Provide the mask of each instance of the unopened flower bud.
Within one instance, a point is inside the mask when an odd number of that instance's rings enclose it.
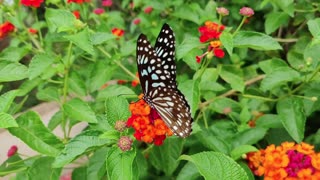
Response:
[[[115,125],[115,129],[120,132],[122,132],[127,128],[126,123],[126,121],[120,120],[118,121],[116,121]]]
[[[244,16],[250,17],[255,14],[254,13],[254,12],[252,8],[246,7],[242,7],[244,8],[241,8],[239,13]]]
[[[10,157],[14,155],[17,151],[18,150],[17,146],[13,145],[14,146],[11,146],[7,153],[7,156]]]
[[[118,143],[118,147],[123,151],[127,151],[131,149],[131,147],[133,140],[129,137],[127,136],[123,136],[119,139]]]
[[[217,7],[216,9],[217,13],[221,15],[221,16],[225,16],[229,15],[229,10],[223,7]]]

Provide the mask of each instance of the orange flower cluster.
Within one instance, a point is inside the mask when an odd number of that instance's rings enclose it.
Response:
[[[112,34],[113,34],[118,37],[122,37],[124,34],[124,30],[119,28],[113,28],[112,30]]]
[[[262,149],[256,152],[251,152],[247,154],[248,165],[255,175],[260,176],[264,176],[264,180],[292,180],[296,179],[307,180],[313,180],[320,179],[320,153],[316,153],[313,146],[306,143],[296,144],[292,142],[285,142],[280,145],[281,146],[269,145],[266,149]]]
[[[200,33],[201,34],[199,39],[201,43],[206,43],[204,42],[210,41],[207,52],[204,54],[200,56],[196,56],[196,60],[199,64],[200,63],[202,58],[209,52],[212,51],[214,55],[215,56],[219,58],[223,58],[225,54],[221,47],[222,47],[222,44],[220,40],[219,39],[222,32],[225,28],[225,26],[221,25],[218,24],[210,21],[206,21],[204,26],[199,27],[199,29],[198,29]]]
[[[134,136],[137,140],[142,141],[148,143],[153,143],[158,146],[162,145],[164,140],[165,140],[166,136],[170,136],[174,134],[173,133],[166,125],[155,110],[150,107],[142,98],[142,96],[139,96],[140,100],[138,102],[130,104],[129,108],[132,114],[132,116],[128,119],[127,124],[128,127],[133,127],[135,130]]]
[[[9,33],[14,31],[15,27],[13,24],[8,21],[2,24],[0,24],[0,38],[2,38],[6,37]]]

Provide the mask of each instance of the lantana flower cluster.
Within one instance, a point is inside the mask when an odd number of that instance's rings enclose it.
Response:
[[[137,140],[142,141],[148,143],[153,143],[158,146],[162,145],[167,136],[169,136],[173,135],[173,133],[166,125],[155,110],[148,105],[142,98],[142,96],[139,96],[140,100],[134,103],[130,104],[129,108],[132,114],[130,118],[128,119],[127,124],[128,127],[133,127],[135,131],[134,136]]]
[[[0,39],[6,37],[7,35],[15,30],[15,26],[11,23],[8,21],[2,24],[0,24]]]
[[[284,179],[288,180],[299,179],[304,179],[313,180],[320,179],[320,153],[316,153],[313,146],[306,143],[296,144],[292,142],[285,142],[280,145],[281,146],[269,145],[266,149],[262,149],[256,152],[252,152],[247,154],[248,165],[255,175],[260,176],[264,176],[264,180],[280,180]]]

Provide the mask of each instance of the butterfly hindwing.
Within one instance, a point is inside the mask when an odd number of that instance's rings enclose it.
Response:
[[[155,48],[153,48],[145,35],[141,34],[138,39],[137,44],[137,61],[139,77],[144,94],[143,98],[151,107],[155,109],[166,124],[175,134],[181,137],[187,137],[191,132],[191,127],[192,119],[189,106],[183,94],[177,89],[176,78],[175,50],[175,39],[173,31],[168,24],[164,24],[156,40]]]

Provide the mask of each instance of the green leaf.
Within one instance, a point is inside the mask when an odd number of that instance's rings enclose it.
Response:
[[[314,38],[318,38],[319,40],[320,36],[320,18],[315,18],[317,19],[312,19],[307,22],[308,27],[310,32]]]
[[[50,156],[55,156],[59,153],[59,149],[60,149],[64,146],[62,142],[48,129],[45,127],[40,118],[38,114],[32,111],[30,111],[24,114],[23,114],[16,119],[17,124],[18,123],[19,127],[13,127],[9,128],[9,132],[20,139],[31,148],[36,151],[43,154]]]
[[[277,111],[279,115],[283,125],[287,131],[294,140],[299,143],[303,140],[304,136],[306,117],[304,110],[303,104],[301,99],[297,97],[289,97],[279,101],[277,104]]]
[[[265,26],[265,30],[266,34],[270,34],[280,27],[288,23],[290,17],[285,13],[283,12],[270,12],[266,17]]]
[[[116,69],[116,67],[114,66],[110,66],[107,62],[103,61],[97,61],[95,64],[89,80],[90,81],[89,84],[90,84],[88,88],[90,89],[90,92],[92,92],[100,89],[104,83],[105,84],[108,80],[110,80]],[[99,92],[100,94],[100,91]]]
[[[60,96],[58,91],[59,91],[57,87],[46,87],[48,88],[38,90],[37,95],[36,95],[39,100],[48,101],[54,101],[59,102],[60,100]]]
[[[104,138],[112,140],[118,140],[120,136],[120,132],[116,130],[109,130],[103,133],[103,134],[98,137],[103,138]]]
[[[85,177],[89,180],[94,179],[102,179],[106,171],[106,160],[105,158],[108,152],[108,147],[104,147],[104,148],[99,149],[90,157],[87,168],[87,177]]]
[[[101,44],[110,40],[113,40],[117,38],[116,36],[111,33],[101,32],[97,32],[95,33],[91,36],[91,40],[93,45],[97,45]]]
[[[17,96],[24,96],[28,94],[31,90],[39,85],[42,81],[42,79],[40,78],[36,78],[32,80],[27,80],[23,82],[19,88],[19,92],[18,92]]]
[[[185,96],[187,101],[190,106],[191,110],[191,116],[194,117],[199,105],[200,99],[199,81],[199,79],[195,80],[189,80],[185,81],[178,85],[178,87]]]
[[[196,133],[196,136],[199,140],[201,144],[202,144],[210,150],[212,150],[224,153],[225,154],[229,154],[230,150],[230,146],[226,142],[225,140],[219,137],[212,134],[205,130],[200,131],[202,132]]]
[[[18,127],[18,125],[12,115],[2,112],[0,112],[0,128]]]
[[[183,140],[179,138],[173,137],[164,140],[164,144],[160,146],[155,146],[150,153],[149,159],[151,163],[155,168],[164,172],[166,176],[171,176],[174,171],[178,167],[179,163],[178,159],[182,151],[183,144]]]
[[[181,170],[178,175],[177,178],[177,180],[187,180],[185,179],[191,180],[195,180],[199,179],[200,175],[201,176],[197,169],[197,168],[193,163],[189,162],[188,162]]]
[[[110,125],[113,126],[114,126],[116,121],[121,120],[126,120],[130,117],[129,106],[129,105],[126,99],[122,97],[111,97],[107,99],[105,103],[106,114],[106,118]]]
[[[5,93],[0,96],[0,112],[7,112],[9,109],[12,103],[16,96],[19,92],[18,90],[12,90],[10,91],[9,91]]]
[[[222,66],[221,69],[220,74],[219,74],[223,80],[230,84],[231,88],[238,91],[243,92],[245,86],[242,74],[243,74],[242,70],[238,67],[234,66]]]
[[[213,103],[212,102],[209,106],[212,110],[219,113],[223,113],[225,108],[231,108],[231,110],[236,112],[240,112],[241,108],[240,104],[237,102],[229,98],[220,98],[216,99]]]
[[[121,85],[112,85],[108,86],[104,89],[98,92],[96,99],[101,101],[101,100],[105,101],[108,97],[109,98],[121,95],[135,95],[134,91],[131,89],[125,86]]]
[[[43,179],[50,180],[59,180],[61,171],[62,169],[60,168],[56,169],[52,168],[52,164],[54,160],[54,158],[50,157],[41,157],[34,161],[30,168],[28,169],[27,173],[30,179],[35,180],[45,180]]]
[[[177,18],[182,19],[188,20],[195,23],[199,25],[201,22],[200,23],[200,18],[198,13],[195,13],[196,7],[191,6],[191,4],[183,4],[175,9],[174,13],[172,15]],[[199,6],[198,3],[197,5]]]
[[[2,51],[0,55],[0,60],[3,61],[18,62],[29,52],[30,48],[31,47],[22,46],[24,47],[10,47],[10,46],[2,50]]]
[[[256,123],[256,127],[269,128],[283,128],[283,125],[282,124],[279,116],[274,114],[266,114],[261,117],[257,119]]]
[[[223,32],[220,37],[221,42],[226,49],[229,55],[232,56],[233,48],[234,46],[233,37],[231,33],[226,31],[223,31]]]
[[[281,68],[274,69],[274,71],[269,74],[267,74],[265,78],[261,81],[261,86],[260,84],[261,90],[266,91],[271,90],[276,87],[286,83],[289,82],[296,80],[300,78],[300,74],[296,71],[288,67],[285,67]]]
[[[129,151],[123,152],[117,147],[112,147],[108,152],[107,156],[106,157],[106,167],[108,174],[108,179],[114,179],[129,180],[133,179],[133,175],[132,168],[133,162],[136,155],[136,154],[135,150],[131,150]]]
[[[55,113],[51,118],[48,124],[48,127],[51,131],[55,129],[62,121],[63,117],[63,112],[61,111],[59,111]]]
[[[15,154],[4,161],[2,165],[1,163],[0,170],[0,177],[2,177],[11,174],[21,172],[28,168],[27,167],[25,163],[22,159],[18,154]]]
[[[75,16],[71,13],[71,11],[61,9],[57,9],[47,8],[45,12],[45,18],[48,25],[49,31],[52,33],[56,31],[58,32],[67,31],[73,31],[75,28],[74,24],[76,20]]]
[[[307,59],[307,62],[309,66],[314,68],[314,70],[316,69],[319,64],[318,57],[319,59],[319,53],[317,52],[320,52],[320,43],[314,44],[311,41],[311,44],[310,42],[304,50],[303,55],[303,57],[306,61]]]
[[[190,51],[201,46],[201,44],[198,37],[190,36],[191,35],[186,35],[184,38],[184,39],[181,44],[178,45],[176,49],[177,59],[181,59],[185,57]]]
[[[258,150],[256,147],[249,145],[241,145],[237,147],[236,147],[232,150],[230,154],[232,159],[237,160],[241,158],[243,154],[245,154],[249,152],[259,151]]]
[[[234,136],[232,143],[233,147],[237,147],[241,145],[250,145],[256,143],[260,140],[264,138],[267,132],[267,129],[258,127],[253,128],[247,129],[236,134]]]
[[[63,37],[69,40],[77,46],[88,53],[92,55],[94,55],[94,52],[93,45],[90,38],[91,38],[89,33],[88,28],[85,28],[84,30],[76,34],[72,35],[67,35]]]
[[[243,48],[251,48],[257,50],[275,50],[282,49],[282,48],[278,42],[271,37],[265,34],[257,32],[247,31],[240,31],[235,35],[233,40],[234,46],[234,47]]]
[[[303,71],[306,67],[306,62],[307,61],[303,60],[303,54],[295,50],[290,50],[287,55],[287,59],[289,64],[290,64],[291,67],[299,71]]]
[[[263,61],[258,63],[260,64],[258,64],[260,68],[261,68],[264,73],[268,74],[272,73],[275,69],[281,68],[288,67],[287,63],[283,60],[278,58],[273,58],[271,59],[270,59]]]
[[[70,75],[69,80],[68,78],[69,91],[73,92],[74,93],[79,96],[86,96],[87,93],[86,90],[85,80],[81,78],[79,74],[75,72],[72,72]]]
[[[27,67],[19,63],[3,61],[0,61],[0,82],[7,82],[21,80],[25,78],[27,78],[28,74],[27,71]]]
[[[216,180],[226,179],[231,180],[245,180],[249,179],[245,171],[233,160],[229,157],[223,154],[224,153],[210,152],[202,152],[190,156],[186,155],[182,155],[180,159],[187,160],[195,164],[200,173],[205,179]],[[215,168],[210,168],[213,167]]]
[[[62,151],[55,159],[54,164],[53,162],[53,167],[57,168],[58,167],[62,167],[71,162],[79,156],[94,148],[95,147],[97,147],[105,145],[110,141],[106,139],[100,139],[99,136],[102,133],[99,131],[88,130],[90,131],[85,131],[79,134],[70,140],[68,143]]]
[[[30,63],[28,71],[29,75],[29,79],[31,80],[40,75],[49,68],[52,64],[54,60],[52,56],[51,56],[47,54],[43,53],[41,54],[36,54],[32,59]]]
[[[294,17],[294,12],[295,4],[293,0],[283,0],[279,1],[272,1],[285,12],[292,17]]]
[[[63,108],[65,112],[71,119],[79,121],[85,121],[91,123],[97,123],[97,120],[94,112],[87,103],[78,98],[74,98],[63,105]]]

